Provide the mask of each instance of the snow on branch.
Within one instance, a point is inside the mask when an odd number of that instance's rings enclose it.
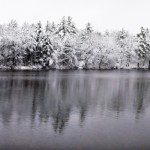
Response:
[[[21,26],[18,25],[16,21],[12,20],[6,25],[0,25],[0,67],[3,68],[15,69],[20,68],[20,69],[25,68],[62,69],[101,69],[124,68],[150,68],[150,34],[149,29],[141,27],[140,31],[135,35],[130,34],[130,33],[123,29],[118,31],[111,32],[107,31],[105,33],[95,32],[91,24],[87,23],[84,29],[81,30],[77,28],[71,17],[63,17],[59,24],[56,24],[48,21],[44,28],[41,22],[39,22],[36,24],[31,24],[25,23]]]

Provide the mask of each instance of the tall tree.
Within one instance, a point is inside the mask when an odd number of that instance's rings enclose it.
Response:
[[[149,30],[147,29],[143,29],[145,28],[141,27],[141,30],[139,34],[137,34],[138,49],[137,47],[136,51],[140,61],[141,59],[143,62],[143,66],[148,58],[149,61],[150,53],[150,37]]]
[[[43,32],[41,21],[40,23],[39,21],[35,27],[35,43],[36,47],[35,45],[34,56],[34,63],[36,64],[40,64],[40,60],[42,56],[43,51],[42,53],[43,39],[43,35],[44,37]]]

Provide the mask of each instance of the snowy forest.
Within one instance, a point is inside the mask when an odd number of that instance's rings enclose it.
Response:
[[[150,33],[148,28],[141,27],[138,33],[134,35],[123,29],[109,32],[108,30],[103,33],[94,31],[93,26],[89,23],[86,24],[84,29],[78,29],[73,21],[71,17],[63,17],[60,22],[61,23],[56,24],[53,22],[48,22],[44,27],[40,21],[36,24],[31,24],[25,23],[20,27],[15,20],[11,20],[8,24],[0,24],[0,68],[5,69],[67,69],[118,69],[123,68],[127,69],[134,68],[150,68]]]

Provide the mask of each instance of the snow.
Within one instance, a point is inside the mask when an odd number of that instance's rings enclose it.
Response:
[[[37,66],[18,66],[14,69],[17,70],[39,70],[43,68],[39,65],[35,65]]]
[[[133,35],[129,33],[124,29],[116,31],[108,31],[103,34],[99,32],[95,32],[93,28],[90,23],[86,23],[85,29],[79,30],[76,26],[71,17],[67,18],[63,17],[59,24],[47,22],[45,29],[40,21],[36,24],[31,24],[25,23],[20,27],[17,22],[13,20],[7,25],[0,25],[0,69],[9,69],[26,70],[49,69],[104,69],[121,68],[125,69],[140,68],[150,68],[150,35],[149,30],[142,27],[137,35]]]

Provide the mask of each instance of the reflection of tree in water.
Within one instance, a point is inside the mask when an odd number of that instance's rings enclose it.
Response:
[[[71,102],[68,96],[68,83],[67,79],[63,78],[58,80],[56,86],[53,87],[53,82],[55,82],[56,81],[50,82],[50,83],[45,80],[41,81],[35,82],[34,87],[32,109],[32,116],[33,122],[38,113],[38,115],[41,123],[42,122],[48,122],[50,117],[52,118],[52,124],[54,128],[55,132],[62,132],[65,126],[69,119],[69,115],[71,110],[71,106],[70,104]]]
[[[31,119],[32,117],[32,121],[33,123],[36,115],[37,106],[36,101],[36,97],[39,91],[38,88],[39,90],[39,83],[35,81],[34,80],[33,88],[34,90],[33,95],[32,108],[32,112]]]
[[[55,113],[54,111],[52,115],[53,121],[53,123],[54,131],[60,133],[63,131],[66,125],[66,124],[69,120],[70,111],[70,107],[63,107],[59,105],[58,106],[58,107]]]
[[[137,96],[135,102],[135,106],[134,104],[136,111],[136,118],[139,118],[139,114],[142,113],[143,105],[144,92],[143,94],[144,91],[143,90],[144,86],[143,83],[139,82],[137,82],[137,90],[136,88],[137,92]]]
[[[11,83],[10,81],[0,80],[0,103],[1,101],[0,106],[0,115],[3,120],[4,125],[8,125],[10,122],[12,116],[13,108],[13,100],[12,102],[13,89],[15,88],[15,84],[11,79]]]
[[[80,105],[80,125],[82,126],[84,121],[85,121],[86,116],[88,111],[88,108],[86,104],[82,105]]]
[[[146,95],[150,86],[149,83],[144,81],[143,78],[139,80],[138,79],[135,85],[135,90],[136,96],[134,102],[134,107],[136,111],[136,112],[135,116],[136,114],[136,119],[139,119],[140,115],[140,114],[144,113],[145,106],[144,105],[144,100],[146,97]]]
[[[12,115],[17,114],[19,124],[24,118],[30,119],[32,127],[38,122],[43,123],[41,122],[47,123],[52,126],[55,132],[59,133],[63,132],[69,121],[71,114],[73,113],[78,113],[79,117],[79,123],[82,127],[86,121],[86,117],[90,114],[95,112],[96,107],[104,112],[109,113],[110,109],[113,116],[116,112],[118,118],[121,117],[120,112],[125,110],[130,111],[134,108],[130,108],[133,103],[134,98],[134,107],[136,115],[136,119],[140,117],[139,114],[143,113],[145,108],[148,107],[149,99],[150,96],[148,92],[150,88],[150,83],[145,80],[146,79],[137,78],[129,80],[128,78],[126,79],[119,78],[115,79],[109,78],[92,78],[83,74],[80,76],[71,76],[61,75],[61,77],[59,73],[57,78],[57,74],[47,77],[43,74],[39,76],[34,75],[27,77],[25,75],[20,79],[14,76],[7,78],[9,79],[0,80],[0,116],[3,120],[4,125],[11,120]],[[76,112],[73,110],[77,110]]]
[[[77,107],[79,109],[79,113],[80,125],[82,126],[84,121],[85,121],[88,110],[88,108],[89,102],[91,98],[91,94],[89,80],[85,79],[81,79],[83,80],[76,80],[76,82],[74,84],[74,91],[76,94],[76,100],[75,98]]]
[[[116,112],[115,116],[118,120],[120,112],[124,111],[124,110],[126,106],[126,101],[128,97],[127,94],[128,96],[129,90],[129,81],[127,79],[121,80],[123,79],[115,79],[115,80],[111,82],[113,83],[109,83],[114,86],[110,87],[109,87],[108,91],[111,93],[109,96],[111,98],[109,106],[109,109],[115,112]]]
[[[60,78],[62,79],[58,79],[56,82],[55,90],[53,90],[55,93],[53,98],[53,106],[54,106],[51,110],[51,116],[53,119],[53,123],[52,123],[54,130],[54,131],[59,133],[63,132],[64,128],[65,128],[66,124],[69,120],[70,112],[71,112],[71,108],[73,104],[72,103],[71,97],[69,95],[70,90],[71,86],[69,80],[66,78]],[[57,95],[58,93],[58,97],[56,96],[55,95]],[[50,88],[52,88],[51,86]]]
[[[113,111],[117,112],[116,113],[116,116],[115,116],[118,120],[120,112],[123,111],[124,111],[125,104],[123,96],[122,97],[121,93],[119,93],[113,98],[112,102],[112,106],[111,106]]]
[[[130,104],[134,103],[134,107],[136,118],[137,119],[141,118],[140,117],[140,114],[144,113],[144,109],[146,108],[146,104],[145,106],[144,103],[149,103],[149,96],[148,92],[150,88],[150,83],[145,80],[147,79],[143,78],[136,78],[131,80],[130,78],[122,80],[118,81],[116,80],[118,83],[118,85],[115,85],[115,89],[111,90],[114,91],[112,95],[108,95],[112,98],[111,101],[111,105],[108,107],[110,108],[114,111],[116,111],[117,115],[116,117],[118,118],[120,113],[126,109],[129,111],[130,111],[129,108],[131,108],[132,109]],[[109,91],[111,91],[110,89]],[[144,100],[145,98],[145,102]]]

